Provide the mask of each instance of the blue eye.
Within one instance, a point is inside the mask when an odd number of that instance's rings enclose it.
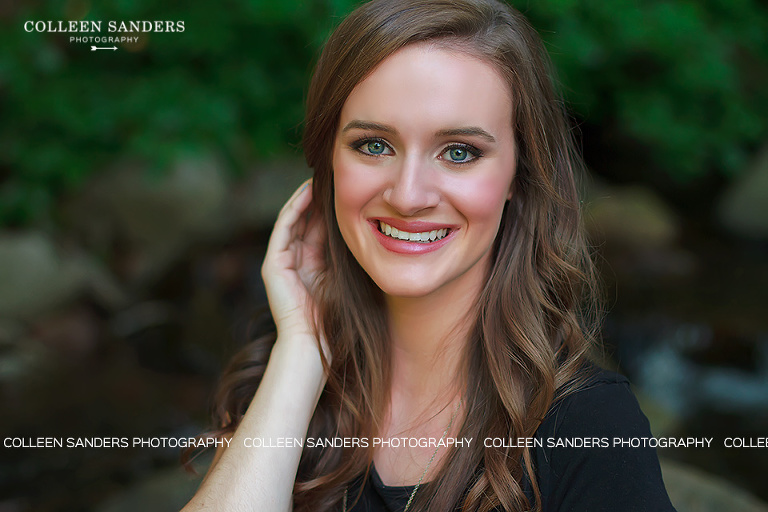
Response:
[[[480,150],[472,146],[466,145],[454,145],[445,149],[445,151],[441,154],[441,158],[451,163],[460,164],[464,164],[469,163],[481,157],[482,153]]]
[[[366,144],[366,148],[369,153],[373,155],[378,155],[383,154],[387,147],[381,141],[373,140],[375,141],[370,141]]]
[[[391,148],[384,139],[364,137],[350,144],[351,148],[366,155],[373,156],[384,156],[394,154]]]
[[[468,157],[468,153],[465,149],[461,148],[454,148],[449,150],[449,155],[452,161],[463,161]]]

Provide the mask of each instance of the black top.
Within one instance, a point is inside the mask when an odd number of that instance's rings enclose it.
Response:
[[[531,449],[534,458],[535,472],[541,494],[543,512],[674,512],[663,483],[655,449],[614,446],[614,438],[646,438],[651,436],[648,420],[640,409],[626,378],[615,373],[599,369],[584,387],[553,405],[545,419],[536,431],[535,440],[540,440],[542,445]],[[403,510],[414,487],[385,486],[373,467],[361,498],[349,512],[398,512]],[[597,447],[569,447],[557,446],[557,439],[581,442],[586,439],[593,439]],[[521,485],[533,505],[533,494],[527,477]],[[358,494],[359,486],[352,486],[349,491],[350,504]],[[472,443],[484,441],[475,439]]]

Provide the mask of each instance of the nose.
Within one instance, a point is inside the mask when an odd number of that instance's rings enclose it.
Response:
[[[406,158],[393,173],[389,184],[383,194],[383,199],[403,216],[412,216],[424,210],[435,207],[439,203],[440,197],[435,178],[428,165],[417,158]]]

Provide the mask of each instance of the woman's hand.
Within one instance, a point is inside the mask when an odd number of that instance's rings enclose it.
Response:
[[[279,214],[270,238],[262,270],[271,310],[278,330],[278,338],[273,348],[264,374],[253,399],[225,450],[220,450],[199,490],[182,512],[250,510],[291,511],[295,479],[302,451],[299,445],[280,450],[248,447],[248,439],[304,438],[326,380],[325,371],[320,359],[313,327],[315,311],[311,290],[317,276],[324,271],[324,243],[326,232],[318,215],[311,208],[311,179],[291,196]],[[327,346],[321,339],[321,348]]]
[[[249,510],[292,511],[292,495],[302,449],[299,445],[279,450],[264,448],[255,449],[247,444],[248,439],[304,438],[326,380],[325,371],[320,359],[313,327],[315,308],[311,291],[317,276],[325,270],[324,257],[325,229],[321,220],[311,207],[311,179],[291,196],[279,214],[270,238],[262,270],[270,306],[278,331],[278,336],[262,379],[252,401],[226,449],[219,452],[199,490],[182,512]],[[321,340],[322,348],[328,346]]]
[[[262,267],[262,274],[272,315],[276,325],[279,338],[303,338],[307,336],[315,337],[313,326],[316,313],[315,303],[312,298],[312,289],[318,275],[325,270],[324,249],[326,230],[322,220],[312,207],[312,179],[303,184],[291,197],[282,208],[276,220]]]

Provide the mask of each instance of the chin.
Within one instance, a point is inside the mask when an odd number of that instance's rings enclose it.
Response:
[[[416,299],[427,296],[436,291],[441,287],[432,283],[419,282],[412,280],[405,280],[400,283],[396,283],[393,279],[389,278],[380,279],[376,278],[373,281],[386,296],[393,297],[398,297],[412,299]]]
[[[373,278],[375,283],[385,295],[393,297],[412,298],[417,298],[424,297],[435,291],[437,287],[430,283],[418,283],[411,280],[405,282],[397,283],[393,278]]]

